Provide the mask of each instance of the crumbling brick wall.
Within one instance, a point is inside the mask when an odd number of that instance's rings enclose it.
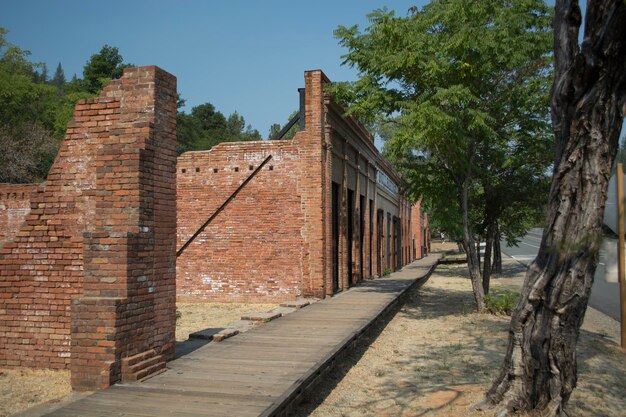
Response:
[[[37,190],[38,184],[0,184],[0,185],[0,248],[6,242],[12,240],[15,235],[20,229],[27,216],[30,211],[30,195]]]
[[[120,379],[123,373],[129,380],[159,369],[173,354],[175,322],[175,140],[176,82],[173,76],[155,67],[126,68],[123,78],[111,82],[97,98],[79,102],[56,160],[49,173],[45,188],[41,187],[31,196],[31,210],[16,236],[0,249],[0,366],[21,366],[55,368],[71,368],[73,387],[80,389],[102,388]]]

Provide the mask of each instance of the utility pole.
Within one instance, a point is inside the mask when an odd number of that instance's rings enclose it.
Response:
[[[626,350],[626,284],[624,250],[625,239],[624,238],[625,231],[624,210],[623,168],[622,163],[618,163],[616,176],[617,192],[618,222],[618,232],[619,236],[618,243],[618,276],[620,295],[620,312],[621,334],[621,346],[623,350]]]

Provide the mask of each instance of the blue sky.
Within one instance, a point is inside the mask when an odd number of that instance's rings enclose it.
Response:
[[[36,62],[45,62],[51,75],[60,61],[68,79],[75,73],[81,78],[84,63],[105,44],[118,47],[125,61],[138,65],[157,65],[177,76],[179,93],[187,100],[187,108],[209,101],[226,115],[236,110],[266,138],[271,123],[285,123],[288,116],[298,105],[297,87],[303,87],[303,71],[320,68],[334,81],[354,80],[357,74],[355,70],[341,65],[343,51],[332,34],[337,25],[367,27],[367,13],[384,6],[404,16],[410,7],[425,1],[341,0],[296,1],[278,0],[167,1],[111,0],[104,2],[92,0],[37,1],[33,0],[2,0],[0,26],[9,30],[8,41],[32,52],[31,59]]]

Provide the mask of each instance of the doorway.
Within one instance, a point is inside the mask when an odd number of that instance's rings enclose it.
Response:
[[[332,198],[331,207],[332,215],[331,213],[332,235],[332,292],[333,294],[337,292],[339,288],[339,188],[340,190],[339,184],[332,182]]]

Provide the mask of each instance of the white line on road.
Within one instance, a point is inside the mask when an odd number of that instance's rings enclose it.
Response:
[[[536,256],[532,255],[514,255],[516,256],[510,255],[513,259],[515,259],[519,261],[530,261],[534,260]]]
[[[520,241],[520,243],[525,245],[539,249],[541,247],[534,245],[530,244],[522,241]]]

